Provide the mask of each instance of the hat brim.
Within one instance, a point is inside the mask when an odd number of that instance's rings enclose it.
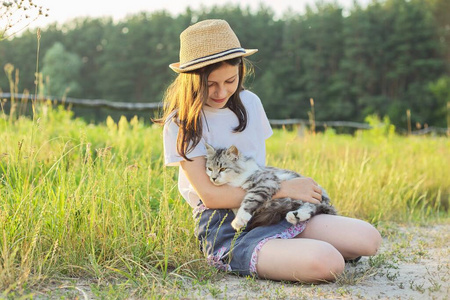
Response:
[[[174,71],[178,73],[183,73],[199,69],[206,66],[219,62],[227,60],[238,57],[244,57],[249,56],[257,52],[259,50],[257,49],[244,49],[245,53],[240,52],[231,54],[214,59],[209,60],[198,63],[185,68],[180,68],[180,62],[170,64],[169,67]]]

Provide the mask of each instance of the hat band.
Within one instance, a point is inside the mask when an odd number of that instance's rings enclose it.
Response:
[[[184,69],[191,66],[196,64],[201,63],[208,61],[226,56],[230,54],[239,53],[246,53],[245,49],[241,48],[234,48],[228,50],[211,55],[199,58],[180,65],[179,69]]]

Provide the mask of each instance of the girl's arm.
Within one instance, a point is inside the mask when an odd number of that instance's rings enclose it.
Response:
[[[245,191],[241,188],[228,185],[217,186],[212,183],[206,173],[206,157],[196,157],[191,159],[194,161],[183,161],[179,163],[187,178],[194,188],[206,207],[213,209],[225,209],[238,208],[240,205],[245,195]]]
[[[205,157],[196,157],[191,161],[182,161],[180,164],[187,178],[194,188],[206,207],[213,209],[223,208],[221,209],[235,208],[239,207],[245,195],[245,191],[241,188],[228,185],[217,186],[212,183],[206,173],[206,161]],[[320,203],[322,191],[316,182],[312,178],[296,178],[282,182],[280,191],[275,194],[273,198],[280,198],[287,197],[313,203]]]

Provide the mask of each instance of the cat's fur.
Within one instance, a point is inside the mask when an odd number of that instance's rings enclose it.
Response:
[[[230,185],[243,188],[247,193],[239,209],[233,210],[236,216],[232,222],[233,229],[238,230],[246,226],[250,229],[255,227],[274,224],[279,222],[284,218],[294,225],[301,221],[305,221],[318,214],[337,214],[335,208],[331,206],[328,198],[323,195],[321,204],[315,204],[287,198],[272,199],[272,196],[280,189],[282,180],[283,181],[303,176],[295,172],[272,167],[262,167],[258,165],[254,159],[245,156],[234,146],[227,148],[215,149],[211,146],[207,144],[206,171],[213,184],[217,185],[230,184]],[[248,226],[247,225],[251,218],[252,220]]]

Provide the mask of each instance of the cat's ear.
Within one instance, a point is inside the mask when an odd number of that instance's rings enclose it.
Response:
[[[239,156],[239,151],[236,146],[233,145],[231,146],[227,149],[227,153],[228,155],[237,159]]]
[[[211,155],[210,156],[214,154],[215,152],[215,150],[212,146],[205,142],[206,149],[207,151],[207,155]]]

